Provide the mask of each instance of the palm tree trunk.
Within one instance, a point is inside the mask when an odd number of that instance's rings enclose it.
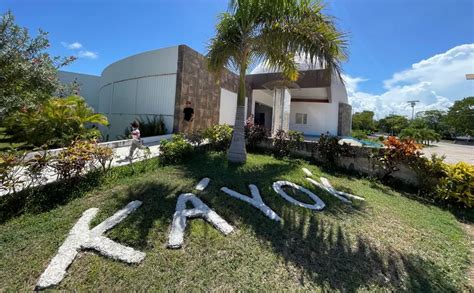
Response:
[[[231,144],[229,148],[227,156],[229,161],[236,163],[245,163],[247,155],[246,153],[245,140],[244,124],[245,118],[245,106],[237,105],[236,116]]]
[[[245,83],[245,78],[246,66],[242,66],[240,71],[239,80],[238,98],[234,128],[231,144],[228,151],[227,157],[230,162],[239,163],[245,163],[247,156],[246,152],[245,133],[244,129],[245,117],[245,98],[246,94]]]

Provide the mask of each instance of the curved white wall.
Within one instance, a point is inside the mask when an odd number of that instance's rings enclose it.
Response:
[[[58,78],[60,82],[65,84],[69,84],[75,81],[79,84],[79,95],[83,97],[86,101],[88,105],[92,107],[96,111],[98,111],[98,91],[100,87],[100,77],[92,75],[71,72],[63,71],[58,71]]]
[[[173,130],[174,110],[175,104],[178,55],[178,46],[146,52],[125,58],[106,67],[102,73],[98,101],[98,111],[107,115],[111,126],[107,129],[102,129],[105,135],[111,140],[122,134],[132,121],[138,117],[151,118],[155,115],[162,115],[169,134]]]

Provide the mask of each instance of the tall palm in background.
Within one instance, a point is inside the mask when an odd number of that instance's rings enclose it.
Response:
[[[340,75],[340,62],[346,58],[345,50],[346,44],[344,34],[338,31],[332,19],[322,13],[323,6],[320,1],[302,0],[231,0],[228,12],[220,14],[216,30],[216,36],[211,39],[207,54],[209,67],[218,77],[225,67],[232,67],[239,75],[238,101],[232,142],[228,152],[229,161],[242,163],[246,161],[245,139],[244,132],[246,87],[245,82],[245,75],[250,66],[264,60],[269,68],[279,70],[288,79],[294,81],[298,79],[298,69],[294,58],[298,54],[303,56],[312,64],[318,64]]]

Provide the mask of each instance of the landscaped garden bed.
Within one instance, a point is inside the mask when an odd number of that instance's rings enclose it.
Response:
[[[170,166],[159,166],[156,159],[135,164],[134,169],[129,166],[116,168],[101,177],[87,175],[75,187],[58,189],[54,194],[46,192],[53,187],[20,195],[23,208],[11,215],[2,201],[2,223],[0,227],[0,280],[3,289],[18,290],[32,290],[35,286],[39,277],[65,240],[70,230],[88,208],[99,208],[99,213],[90,224],[92,228],[132,201],[143,201],[142,205],[105,235],[116,242],[146,253],[144,260],[137,265],[129,265],[103,256],[93,251],[81,252],[69,268],[66,277],[56,288],[74,290],[118,290],[122,291],[160,289],[177,290],[203,289],[210,290],[327,290],[353,291],[360,290],[383,291],[457,291],[468,290],[467,270],[469,263],[469,242],[453,213],[419,201],[373,181],[334,172],[325,172],[316,166],[300,160],[279,160],[266,155],[250,154],[245,165],[228,164],[224,153],[196,153],[181,164]],[[183,247],[178,250],[167,249],[168,238],[178,196],[191,191],[235,229],[226,237],[202,219],[188,220]],[[277,194],[271,185],[278,180],[286,180],[307,188],[325,202],[325,208],[318,212],[293,205]],[[273,221],[249,204],[234,198],[221,191],[222,186],[250,196],[249,184],[257,185],[264,203],[282,218],[281,222]],[[366,201],[353,201],[352,205],[346,204],[327,192],[311,184],[302,168],[310,169],[315,180],[325,176],[336,189],[363,197]],[[299,201],[314,204],[306,195],[286,188],[287,193]],[[193,188],[204,177],[210,178],[210,183],[204,191],[198,191]]]

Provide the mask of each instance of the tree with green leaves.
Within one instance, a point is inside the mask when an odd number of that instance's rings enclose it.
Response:
[[[445,120],[447,124],[451,127],[455,129],[456,134],[461,135],[469,135],[474,136],[474,97],[467,97],[463,99],[456,101],[449,109]]]
[[[336,28],[333,18],[327,16],[322,12],[323,6],[319,1],[303,0],[230,0],[229,11],[220,15],[215,37],[211,39],[207,55],[209,68],[218,78],[225,67],[232,67],[239,75],[238,102],[232,140],[228,153],[229,161],[242,163],[246,161],[245,139],[244,135],[246,86],[245,81],[245,75],[250,66],[264,60],[270,68],[281,71],[284,77],[294,81],[298,79],[298,70],[295,56],[299,54],[306,57],[313,64],[317,63],[333,72],[340,75],[340,62],[346,58],[345,50],[346,44],[345,36]]]
[[[46,51],[50,46],[47,37],[47,33],[41,30],[36,37],[31,38],[27,28],[21,27],[15,23],[14,15],[9,11],[0,17],[0,117],[11,114],[15,111],[36,106],[52,96],[57,91],[60,86],[57,76],[57,69],[72,62],[74,58],[51,57]]]
[[[409,126],[409,122],[407,118],[405,116],[397,115],[393,114],[379,120],[378,123],[378,127],[383,131],[390,134],[391,135],[396,135],[400,133],[400,131],[408,127]]]
[[[352,117],[352,128],[355,130],[364,130],[370,132],[374,131],[375,129],[374,112],[370,111],[363,111],[361,112],[356,112]]]
[[[436,110],[429,110],[423,112],[419,115],[416,116],[418,116],[425,121],[427,127],[439,133],[440,133],[447,128],[443,120],[446,115],[446,111]]]
[[[413,128],[409,127],[402,130],[399,135],[400,139],[412,139],[420,143],[427,145],[434,141],[439,141],[441,137],[440,134],[436,133],[433,129],[425,128]]]

